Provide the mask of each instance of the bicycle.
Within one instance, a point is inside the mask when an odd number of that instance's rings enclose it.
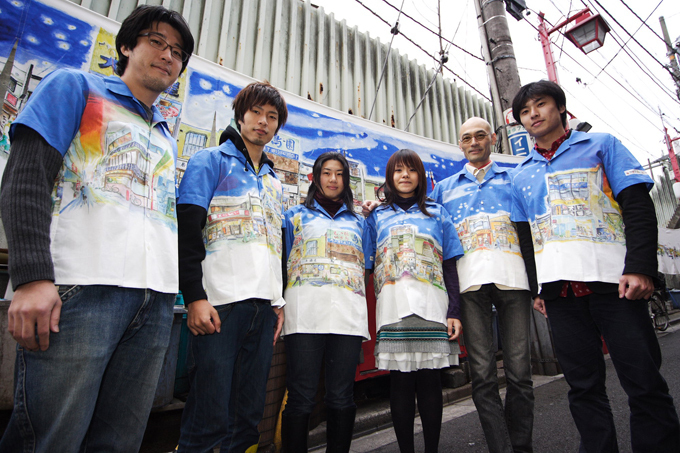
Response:
[[[649,308],[650,316],[654,328],[660,331],[666,331],[669,326],[670,322],[669,316],[666,307],[664,295],[660,289],[655,289],[655,290],[649,301]]]

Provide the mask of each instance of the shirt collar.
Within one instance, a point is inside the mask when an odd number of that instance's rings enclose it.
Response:
[[[569,138],[572,129],[565,131],[565,134],[564,134],[552,143],[551,147],[548,149],[540,148],[537,143],[535,146],[536,151],[548,160],[549,160],[553,157],[555,153],[564,142]]]
[[[472,174],[474,177],[480,171],[487,173],[492,165],[494,161],[490,161],[483,167],[479,168],[473,167],[470,163],[466,163],[465,166],[466,170]]]
[[[133,99],[140,104],[142,104],[131,92],[128,86],[118,76],[108,76],[103,79],[108,90],[118,95],[128,97]],[[153,114],[152,122],[155,126],[156,123],[165,123],[167,124],[165,119],[155,104],[151,106]],[[142,111],[145,109],[140,105]]]

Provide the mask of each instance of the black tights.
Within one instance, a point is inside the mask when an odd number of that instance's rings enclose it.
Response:
[[[418,408],[422,423],[425,448],[425,453],[437,453],[441,428],[443,405],[440,369],[422,369],[417,371],[410,372],[390,371],[390,404],[393,423],[398,443],[401,453],[414,453],[414,435],[415,401],[417,393]]]

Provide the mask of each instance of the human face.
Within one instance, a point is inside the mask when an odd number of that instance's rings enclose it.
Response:
[[[343,165],[338,160],[330,159],[323,163],[320,176],[319,187],[324,196],[329,199],[335,201],[339,201],[344,190],[343,171]]]
[[[474,118],[465,122],[461,127],[459,145],[471,165],[477,168],[481,168],[489,163],[492,149],[496,142],[496,134],[492,134],[489,124],[480,118]],[[472,141],[467,142],[468,138]]]
[[[393,177],[393,181],[397,194],[403,198],[409,198],[415,195],[418,185],[418,174],[415,168],[405,166],[402,162],[395,166]]]
[[[520,119],[523,125],[530,135],[535,138],[539,147],[544,148],[550,148],[555,140],[564,135],[565,129],[560,116],[566,110],[566,106],[558,107],[554,99],[548,96],[541,96],[527,101],[520,111]]]
[[[160,94],[176,81],[182,68],[182,61],[172,57],[170,46],[164,50],[160,50],[150,45],[148,37],[138,37],[136,46],[132,49],[122,46],[121,51],[129,60],[125,72],[121,77],[135,97],[148,106],[152,104]],[[179,32],[170,25],[163,22],[158,22],[153,24],[151,28],[140,31],[140,35],[151,32],[155,33],[173,47],[182,47],[183,43]]]
[[[247,147],[252,146],[262,149],[265,145],[271,141],[275,134],[278,126],[278,112],[274,105],[268,104],[263,105],[255,105],[245,112],[243,119],[239,121],[241,135]]]

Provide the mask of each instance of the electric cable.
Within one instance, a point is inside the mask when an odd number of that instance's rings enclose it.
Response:
[[[649,20],[649,16],[646,20],[642,20],[635,11],[631,9],[631,8],[624,0],[620,0],[622,4],[650,30],[656,36],[665,44],[665,39],[662,37],[653,29],[647,24],[647,20]],[[663,1],[664,0],[661,0],[657,6],[654,10],[650,15],[655,11],[656,11]]]
[[[644,106],[646,107],[656,115],[657,111],[644,101],[644,97],[631,86],[630,89],[626,88],[618,79],[614,77],[606,71],[603,72],[608,76],[625,91]],[[563,50],[564,54],[566,55],[573,61],[590,75],[595,81],[597,78],[591,71],[586,68],[577,60],[572,56],[565,50]],[[525,17],[525,21],[538,33],[538,28],[533,24]],[[590,57],[591,62],[598,67],[600,66],[591,58]],[[530,11],[534,12],[538,16],[537,12],[533,10]],[[635,96],[631,91],[631,90],[635,92]],[[551,24],[548,22],[549,26]]]
[[[462,82],[485,99],[491,102],[491,99],[475,87],[468,82],[462,77],[444,64],[444,68],[450,72]],[[439,62],[439,60],[433,55],[427,51],[404,33],[400,31],[400,35],[428,56],[434,61]],[[370,12],[380,20],[387,25],[390,26],[390,23],[383,18],[369,7],[364,4],[361,0],[354,0]],[[402,14],[406,16],[403,12]]]
[[[479,60],[483,62],[483,58],[480,57],[461,47],[450,41],[437,32],[431,29],[422,23],[405,12],[403,12],[403,15],[430,32],[446,42],[462,51],[470,56]],[[386,0],[381,0],[393,9],[398,9]],[[360,0],[355,0],[360,3]]]
[[[442,51],[441,54],[440,66],[434,73],[432,79],[423,94],[419,103],[415,108],[413,113],[409,119],[404,131],[408,131],[410,127],[411,122],[415,116],[418,110],[424,101],[435,81],[437,76],[439,73],[443,65],[448,61],[448,57],[446,52]]]
[[[403,6],[405,0],[402,0],[402,4],[397,17],[394,27],[392,27],[390,31],[392,35],[388,48],[386,56],[383,65],[378,83],[376,89],[372,106],[369,115],[368,119],[371,120],[372,115],[378,95],[379,90],[386,70],[390,55],[392,46],[394,39],[399,32],[399,20]]]
[[[637,44],[651,57],[663,68],[672,76],[672,73],[669,68],[660,61],[644,46],[633,36],[629,33],[627,29],[620,24],[616,18],[609,13],[607,9],[604,8],[598,0],[587,0],[590,1],[594,1],[600,8],[603,11],[627,34],[631,37],[636,44]]]
[[[621,50],[623,50],[622,46],[611,59],[605,64],[600,72],[596,77],[600,75],[603,70],[620,54]],[[648,21],[650,18],[663,2],[663,0],[660,0],[656,7],[654,8],[647,18]],[[635,35],[639,31],[642,26],[642,25],[638,27],[638,28],[634,33]],[[625,46],[627,46],[631,39],[632,38],[630,38],[626,41]],[[646,24],[643,20],[643,24],[646,25]]]
[[[636,92],[637,96],[634,94],[618,80],[605,71],[605,74],[608,76],[625,91],[632,97],[645,107],[651,111],[656,115],[657,114],[656,110],[652,108],[642,100],[642,96]],[[565,50],[564,54],[568,57],[591,76],[594,76],[594,74],[577,60],[573,57]],[[525,21],[538,33],[538,28],[533,24],[525,17]],[[653,126],[658,129],[658,124]],[[609,88],[606,84],[605,87]],[[640,98],[636,97],[640,95]],[[645,119],[647,118],[643,116]]]

